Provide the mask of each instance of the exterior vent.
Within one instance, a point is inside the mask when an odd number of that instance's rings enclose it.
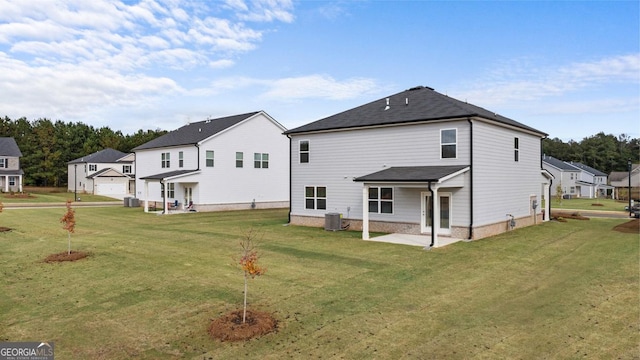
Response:
[[[342,230],[341,225],[342,221],[342,214],[338,213],[329,213],[325,214],[325,230],[328,231],[338,231]]]

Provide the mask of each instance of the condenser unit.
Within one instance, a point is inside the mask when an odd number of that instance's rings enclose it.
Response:
[[[326,214],[325,215],[325,230],[330,231],[339,231],[342,229],[341,226],[342,214],[338,213],[328,213]]]

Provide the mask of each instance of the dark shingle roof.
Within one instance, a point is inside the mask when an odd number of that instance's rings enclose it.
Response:
[[[21,157],[22,154],[14,138],[10,137],[0,137],[0,155],[4,156]]]
[[[119,159],[127,155],[126,153],[110,148],[107,148],[102,150],[86,156],[68,162],[68,164],[89,163],[115,163]]]
[[[544,162],[559,169],[566,171],[573,171],[577,172],[581,170],[577,168],[568,163],[548,155],[543,155],[543,162]]]
[[[198,170],[173,170],[175,171],[164,172],[166,173],[155,174],[139,178],[142,180],[163,180],[166,178],[198,172]]]
[[[441,94],[428,87],[419,86],[331,116],[285,132],[287,134],[363,127],[381,125],[387,125],[435,120],[441,120],[471,117],[480,117],[543,135],[547,134],[518,122],[485,109]]]
[[[175,146],[196,144],[201,141],[245,120],[259,112],[250,113],[220,118],[201,121],[188,124],[157,138],[139,146],[133,149],[133,151],[140,150]]]
[[[589,166],[585,165],[581,163],[575,162],[571,162],[570,164],[579,168],[592,174],[596,176],[607,176],[607,174],[603,172]]]
[[[356,178],[354,181],[359,182],[423,182],[438,181],[444,177],[455,173],[468,167],[468,165],[461,166],[419,166],[397,167],[392,167],[370,174]]]

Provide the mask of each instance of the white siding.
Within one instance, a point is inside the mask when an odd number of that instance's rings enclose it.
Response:
[[[535,196],[540,204],[542,191],[540,178],[541,146],[541,137],[482,122],[475,121],[473,127],[474,142],[473,147],[474,155],[473,162],[474,196],[474,227],[508,220],[507,213],[517,218],[527,216],[531,214],[530,196]],[[514,160],[514,137],[519,137],[519,162]],[[541,206],[537,206],[536,213],[541,212]]]
[[[394,166],[469,165],[469,130],[467,120],[438,123],[409,125],[315,134],[291,134],[292,183],[292,192],[291,206],[293,215],[321,216],[328,212],[338,212],[355,219],[362,219],[362,183],[356,183],[352,179]],[[394,188],[394,214],[370,214],[370,220],[409,222],[420,223],[420,193],[423,189]],[[308,210],[304,208],[304,186],[327,186],[327,210]],[[440,129],[457,128],[457,159],[440,159]],[[299,140],[309,140],[309,163],[299,163]],[[458,217],[461,222],[454,225],[468,226],[464,215]],[[458,192],[454,197],[454,204],[458,205],[462,198]],[[468,199],[463,205],[468,209]]]

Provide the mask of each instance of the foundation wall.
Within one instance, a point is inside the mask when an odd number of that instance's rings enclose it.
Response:
[[[236,210],[259,209],[289,208],[289,201],[283,202],[256,202],[254,207],[252,207],[252,203],[241,203],[219,204],[200,204],[194,205],[194,209],[199,212],[229,211]]]

